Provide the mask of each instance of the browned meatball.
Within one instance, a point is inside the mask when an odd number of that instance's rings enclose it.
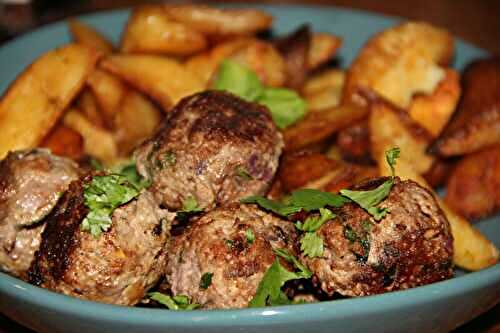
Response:
[[[294,224],[282,220],[260,210],[252,205],[243,205],[233,204],[226,208],[218,208],[204,215],[192,224],[181,236],[175,237],[172,241],[169,252],[167,270],[167,277],[174,295],[186,295],[206,309],[219,308],[241,308],[246,307],[255,294],[258,286],[264,275],[276,258],[273,249],[280,248],[288,249],[291,253],[295,254],[295,246],[296,236]],[[205,289],[199,285],[203,274],[212,274],[211,284]]]
[[[47,150],[37,149],[35,150],[11,152],[5,159],[0,162],[0,269],[16,276],[24,278],[40,242],[40,236],[44,227],[43,218],[52,210],[60,196],[61,192],[65,191],[70,182],[79,176],[78,166],[70,160],[53,155]]]
[[[191,197],[195,199],[201,208],[212,208],[216,205],[237,201],[241,198],[251,195],[260,195],[266,192],[275,173],[283,145],[282,137],[273,122],[267,107],[245,101],[229,93],[212,91],[207,91],[183,99],[171,112],[155,136],[136,150],[135,155],[139,173],[144,177],[152,180],[152,190],[158,200],[171,209],[180,209],[185,200]]]
[[[87,176],[83,179],[73,182],[54,210],[47,218],[47,225],[42,235],[42,241],[29,272],[30,282],[54,291],[81,298],[100,302],[124,305],[134,305],[143,298],[148,289],[156,284],[164,271],[166,255],[165,250],[169,238],[171,215],[166,211],[159,208],[150,192],[143,192],[134,200],[118,208],[113,212],[111,228],[97,237],[88,232],[80,230],[81,223],[89,211],[84,202],[83,187],[91,181],[92,176]]]
[[[313,273],[313,282],[330,295],[336,292],[346,296],[362,296],[409,288],[431,283],[452,277],[452,238],[449,224],[432,194],[412,181],[401,181],[397,179],[388,197],[379,206],[389,208],[390,212],[383,220],[377,222],[361,208],[353,203],[346,204],[336,212],[336,218],[324,224],[317,232],[324,242],[324,252],[322,256],[313,258],[302,256],[303,261]],[[380,184],[384,179],[379,179],[362,185],[357,189],[371,189]]]

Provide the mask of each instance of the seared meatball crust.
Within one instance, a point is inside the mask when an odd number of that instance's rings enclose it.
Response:
[[[47,150],[35,149],[23,151],[10,152],[5,159],[0,162],[0,269],[18,277],[26,278],[26,273],[34,257],[34,253],[39,247],[41,235],[44,227],[43,219],[53,208],[61,195],[66,189],[71,181],[79,177],[78,165],[71,160],[53,155]]]
[[[258,286],[267,270],[272,264],[276,257],[273,249],[279,248],[289,250],[293,255],[297,253],[295,248],[296,236],[294,225],[264,212],[252,205],[233,204],[225,208],[218,208],[205,214],[187,228],[183,234],[173,238],[168,255],[167,276],[173,295],[186,295],[206,309],[245,308],[255,295]],[[203,274],[213,274],[211,284],[205,289],[199,284]]]
[[[232,94],[218,91],[206,91],[185,98],[171,111],[156,135],[136,150],[135,156],[139,173],[146,178],[152,180],[152,190],[158,200],[171,209],[176,210],[181,208],[184,201],[190,197],[195,198],[201,208],[212,208],[216,205],[234,202],[251,195],[261,195],[266,193],[277,168],[283,145],[283,140],[273,121],[267,108],[259,104],[247,102]]]
[[[80,180],[73,182],[54,210],[47,218],[47,225],[42,235],[41,246],[29,271],[30,283],[68,295],[94,301],[122,305],[133,305],[139,302],[148,290],[156,284],[164,272],[166,256],[166,246],[169,238],[171,215],[165,210],[161,210],[150,193],[144,191],[134,200],[118,208],[113,212],[111,228],[96,238],[88,232],[82,231],[80,226],[88,211],[84,199],[84,184],[89,183],[93,177],[89,175]]]
[[[375,221],[364,209],[353,203],[348,203],[335,212],[337,216],[323,225],[317,232],[324,242],[324,252],[322,256],[313,258],[302,256],[302,260],[313,273],[313,282],[331,296],[336,292],[345,296],[363,296],[410,288],[435,282],[452,277],[453,240],[448,222],[432,194],[413,181],[400,181],[397,177],[395,183],[388,197],[379,205],[391,211],[383,220]],[[371,190],[387,179],[382,178],[359,185],[356,189]]]

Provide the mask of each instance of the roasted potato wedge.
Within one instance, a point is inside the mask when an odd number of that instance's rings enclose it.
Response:
[[[429,95],[418,95],[414,97],[408,111],[411,117],[418,123],[425,128],[435,137],[439,135],[451,117],[458,103],[461,90],[459,80],[459,76],[457,72],[448,68],[445,72],[445,77],[439,83],[434,92]]]
[[[71,19],[68,23],[70,32],[72,37],[73,41],[77,43],[88,47],[103,54],[111,54],[113,51],[113,44],[105,37],[100,33],[93,28],[86,24],[82,22],[75,19]]]
[[[363,119],[363,120],[343,129],[338,133],[336,142],[343,159],[349,162],[366,165],[374,164],[371,154],[370,143],[370,136],[369,125],[367,119]]]
[[[70,44],[48,52],[39,58],[21,74],[10,86],[0,102],[0,154],[0,158],[4,157],[8,151],[15,150],[33,148],[39,145],[56,123],[65,109],[82,88],[89,74],[93,69],[98,57],[96,52],[84,46],[76,44]]]
[[[345,76],[345,72],[337,69],[330,69],[309,77],[302,87],[302,93],[308,104],[309,111],[319,110],[338,106],[340,102]]]
[[[311,44],[308,55],[307,64],[309,70],[313,70],[318,68],[322,65],[330,61],[335,55],[337,51],[341,46],[342,42],[342,39],[334,35],[329,34],[325,33],[314,33],[312,37]]]
[[[137,89],[149,96],[160,104],[166,112],[181,99],[197,92],[204,90],[204,85],[200,79],[175,60],[160,56],[142,55],[116,55],[105,58],[101,62],[101,66],[106,70],[114,74]]]
[[[355,102],[363,105],[367,103],[363,95],[359,95],[359,91],[368,89],[374,91],[397,106],[407,109],[410,105],[413,94],[430,94],[434,91],[438,84],[445,76],[445,70],[438,65],[448,63],[452,57],[454,48],[452,35],[446,31],[422,22],[407,22],[395,27],[390,28],[375,35],[366,43],[358,54],[347,73],[345,88],[343,92],[343,102]]]
[[[169,16],[176,21],[184,24],[202,33],[209,35],[251,35],[257,32],[269,29],[272,25],[273,17],[262,11],[251,9],[220,9],[202,5],[187,4],[183,5],[182,4],[176,5],[166,4],[165,8]]]
[[[453,259],[456,266],[473,271],[482,269],[488,267],[497,263],[499,254],[497,248],[465,219],[456,213],[433,192],[450,224],[452,233],[454,240],[454,255]],[[403,148],[401,151],[401,157],[398,159],[395,167],[397,176],[404,180],[409,179],[415,181],[430,191],[434,191],[425,180],[415,169]],[[383,133],[377,138],[379,131],[375,130],[371,134],[375,143],[379,145],[379,154],[376,158],[381,175],[391,175],[391,171],[389,166],[386,161],[384,151],[393,148],[399,144],[395,141],[386,140]]]
[[[483,151],[477,152],[466,156],[458,162],[451,175],[447,184],[446,191],[445,201],[453,210],[466,217],[472,219],[482,218],[490,215],[498,211],[500,207],[500,145],[496,145]]]
[[[129,155],[134,148],[145,139],[152,135],[162,118],[163,114],[157,107],[141,94],[130,89],[125,95],[121,103],[119,110],[115,116],[115,136],[121,155],[125,156]]]
[[[302,120],[283,131],[285,143],[285,151],[295,151],[313,144],[320,143],[341,129],[352,124],[365,116],[367,112],[365,108],[351,104],[347,104],[317,112],[309,112]]]
[[[83,157],[84,153],[84,141],[82,136],[77,132],[70,128],[60,124],[55,127],[43,141],[40,146],[50,149],[53,154],[61,156],[70,158],[74,160],[78,160]]]
[[[466,68],[463,78],[463,96],[457,111],[434,145],[432,150],[443,156],[452,156],[465,154],[480,150],[488,146],[500,142],[500,57],[475,61]]]
[[[376,161],[379,156],[383,155],[389,145],[396,146],[401,149],[401,155],[400,159],[406,159],[419,175],[428,171],[436,158],[426,152],[429,145],[432,139],[431,135],[423,128],[411,119],[404,110],[400,110],[384,101],[376,101],[371,104],[371,110],[369,120],[369,125],[371,148],[372,157]]]
[[[434,188],[438,188],[445,185],[456,164],[456,159],[445,159],[437,158],[427,172],[422,175],[428,184]]]
[[[174,21],[169,15],[163,5],[143,5],[135,8],[132,13],[127,23],[121,42],[121,51],[127,53],[143,53],[162,54],[180,56],[188,56],[204,50],[208,44],[206,37],[201,33],[193,29],[188,25]]]
[[[114,128],[114,120],[115,116],[118,111],[120,104],[128,89],[126,85],[120,79],[106,71],[98,69],[96,69],[89,77],[87,81],[89,86],[93,93],[101,111],[105,122],[108,128]]]
[[[103,116],[102,115],[95,97],[91,90],[89,88],[85,88],[78,97],[76,101],[76,106],[86,117],[91,123],[99,127],[103,128],[107,127]]]
[[[86,154],[96,157],[98,159],[108,166],[112,165],[118,157],[118,151],[116,143],[111,132],[96,126],[89,121],[79,110],[72,108],[65,113],[63,120],[63,124],[81,135],[84,141],[84,150]]]

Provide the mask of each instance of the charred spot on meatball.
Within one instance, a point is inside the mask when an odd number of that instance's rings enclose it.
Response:
[[[283,139],[273,122],[267,107],[254,103],[247,102],[230,93],[218,91],[207,91],[184,98],[170,113],[154,137],[147,141],[134,152],[139,173],[153,182],[151,190],[159,201],[171,209],[178,210],[188,198],[194,198],[202,209],[237,201],[247,196],[264,194],[268,189],[276,170],[283,145]]]

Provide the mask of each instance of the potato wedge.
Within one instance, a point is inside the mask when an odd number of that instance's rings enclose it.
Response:
[[[164,5],[145,5],[136,7],[133,11],[127,23],[121,42],[121,51],[127,53],[148,53],[181,56],[188,56],[204,50],[208,44],[206,37],[199,32],[182,23],[173,21],[165,9]]]
[[[104,128],[107,126],[99,108],[96,98],[92,92],[89,88],[85,88],[78,97],[76,101],[76,107],[82,112],[91,123],[99,127]]]
[[[359,90],[368,89],[374,91],[394,104],[407,110],[414,94],[429,94],[433,92],[438,84],[445,77],[445,71],[438,65],[448,63],[453,55],[453,38],[449,32],[421,22],[407,22],[379,33],[374,36],[365,44],[348,70],[345,88],[343,94],[343,102],[351,101],[365,105],[367,102],[363,96],[359,94]]]
[[[87,81],[88,85],[92,91],[102,113],[105,123],[108,128],[114,128],[114,121],[115,115],[118,111],[120,104],[128,89],[121,79],[110,73],[99,69],[97,69],[91,73]]]
[[[74,160],[78,160],[83,157],[84,153],[84,144],[83,137],[77,132],[70,128],[60,124],[55,127],[43,141],[40,146],[50,149],[53,154],[61,156],[70,158]]]
[[[451,117],[458,103],[461,90],[459,80],[459,76],[457,72],[448,68],[445,72],[445,77],[439,83],[434,92],[429,95],[419,95],[414,97],[408,111],[411,117],[418,123],[425,128],[435,137],[439,135]]]
[[[187,4],[183,5],[182,4],[176,5],[166,4],[165,8],[169,16],[176,21],[184,24],[205,34],[212,35],[251,35],[257,32],[271,28],[273,19],[270,15],[260,10],[248,9],[220,9],[202,5]]]
[[[0,101],[0,154],[0,158],[4,157],[8,151],[36,147],[50,131],[56,123],[65,109],[82,88],[89,74],[93,69],[98,57],[96,52],[84,46],[76,44],[70,44],[48,52],[39,58],[30,66],[12,83]]]
[[[137,89],[149,96],[160,104],[165,112],[167,111],[181,99],[197,92],[204,90],[204,85],[198,77],[176,61],[165,57],[145,55],[113,55],[102,60],[101,65],[104,69],[114,74]]]
[[[371,155],[370,142],[370,134],[368,120],[364,119],[356,123],[339,131],[336,142],[342,157],[347,161],[358,164],[369,165],[374,163]]]
[[[125,156],[129,155],[134,148],[145,139],[152,135],[162,118],[163,114],[157,107],[141,94],[133,90],[129,90],[124,97],[121,103],[119,110],[115,116],[115,136],[120,153]]]
[[[83,137],[84,143],[84,149],[85,153],[95,157],[107,165],[112,165],[118,156],[118,151],[116,143],[111,132],[98,127],[91,123],[79,110],[72,108],[64,115],[63,122],[64,125],[79,133]]]
[[[68,23],[71,35],[74,42],[81,44],[101,53],[106,55],[113,53],[113,46],[111,42],[105,37],[100,33],[93,28],[86,24],[82,22],[75,19],[71,19]]]
[[[433,147],[433,151],[438,153],[443,156],[452,156],[465,154],[480,150],[488,146],[500,142],[500,58],[491,58],[474,62],[466,68],[463,78],[463,97],[456,112]]]
[[[342,39],[334,35],[329,34],[325,33],[314,33],[312,37],[311,44],[308,54],[307,65],[309,70],[313,70],[318,68],[322,65],[330,61],[335,55],[337,51],[342,45]]]
[[[304,119],[283,131],[285,143],[285,151],[294,151],[323,141],[339,130],[365,117],[367,111],[365,108],[351,104],[349,105],[343,105],[318,112],[309,112]]]
[[[468,155],[458,162],[450,176],[447,186],[445,201],[453,210],[466,217],[472,219],[482,218],[491,215],[500,209],[500,145],[496,145],[486,150]]]
[[[345,72],[337,69],[330,69],[308,78],[301,90],[308,104],[309,111],[319,110],[338,106],[340,102],[345,76]]]
[[[452,233],[454,240],[454,255],[453,259],[456,266],[473,271],[482,269],[488,267],[497,263],[499,255],[498,250],[493,243],[492,243],[465,219],[456,213],[434,193],[432,189],[422,176],[415,170],[409,159],[405,158],[404,150],[401,150],[401,156],[397,162],[395,167],[397,176],[404,180],[409,179],[415,181],[433,193],[446,216],[450,224]],[[384,140],[383,133],[381,138],[377,138],[378,133],[376,130],[371,132],[374,138],[374,142],[386,144],[379,147],[378,151],[384,151],[398,145],[397,143]],[[391,174],[390,168],[386,162],[384,154],[380,153],[376,159],[381,175],[387,176]]]
[[[431,135],[423,128],[413,121],[404,110],[399,110],[388,103],[383,101],[376,101],[371,104],[371,110],[369,120],[369,126],[372,158],[376,161],[379,156],[384,155],[386,148],[390,145],[399,147],[401,150],[401,155],[400,159],[406,159],[419,175],[428,171],[434,162],[435,157],[425,152],[432,139]]]

